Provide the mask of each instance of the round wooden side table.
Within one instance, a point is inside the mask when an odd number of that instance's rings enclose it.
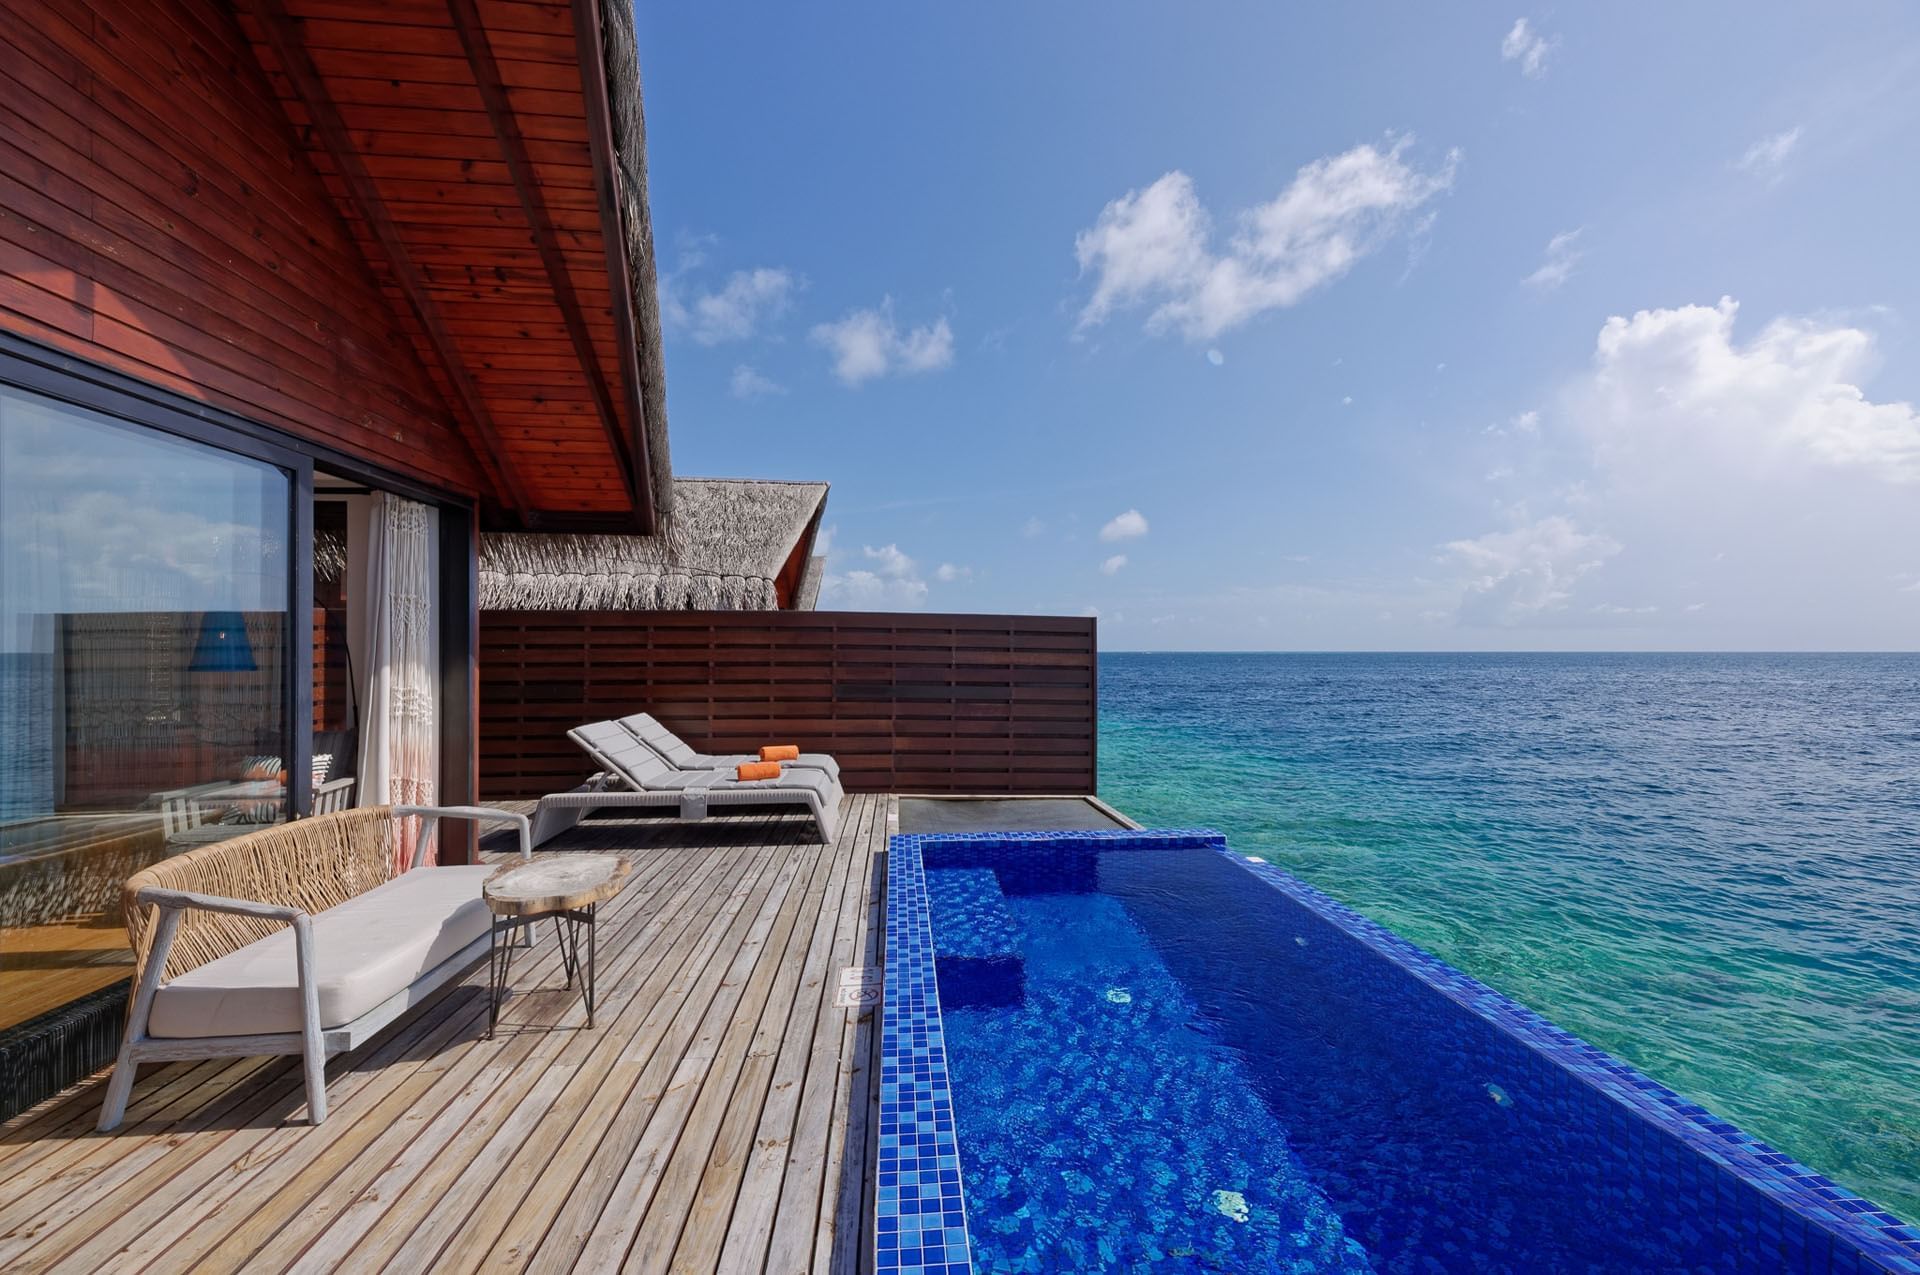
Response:
[[[594,1023],[596,957],[595,930],[598,904],[617,895],[627,883],[631,862],[612,854],[577,853],[544,855],[534,860],[502,865],[483,882],[483,896],[492,915],[489,951],[489,1016],[487,1037],[493,1037],[500,1002],[508,986],[517,930],[531,931],[542,918],[553,917],[568,989],[580,975],[589,1029]],[[586,941],[585,962],[581,961],[582,930]]]

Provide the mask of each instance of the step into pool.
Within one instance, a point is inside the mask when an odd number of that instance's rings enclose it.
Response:
[[[1119,831],[901,836],[891,839],[877,1219],[880,1269],[887,1272],[1224,1271],[1920,1271],[1920,1233],[1267,863],[1233,853],[1217,833]]]

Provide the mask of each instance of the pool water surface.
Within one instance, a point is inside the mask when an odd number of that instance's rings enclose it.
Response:
[[[894,925],[924,924],[929,965],[939,1004],[925,1080],[950,1089],[951,1129],[965,1201],[966,1257],[977,1271],[1421,1271],[1920,1270],[1920,1235],[1705,1112],[1265,864],[1251,864],[1195,833],[897,837],[889,885],[914,897],[890,902],[888,1049],[898,1043]],[[889,1234],[888,1208],[923,1208],[888,1170],[888,1126],[882,1117],[882,1269],[954,1271],[959,1230],[947,1226],[937,1265]],[[883,1076],[883,1104],[901,1092],[893,1069]]]

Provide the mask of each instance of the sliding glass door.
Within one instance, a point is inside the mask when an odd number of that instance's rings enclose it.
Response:
[[[128,875],[148,862],[288,817],[293,681],[289,676],[295,474],[275,465],[0,385],[0,1030],[125,977],[128,967],[118,889]]]

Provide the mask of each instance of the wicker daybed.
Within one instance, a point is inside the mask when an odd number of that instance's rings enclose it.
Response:
[[[120,1124],[141,1061],[291,1054],[303,1055],[309,1122],[318,1125],[326,1115],[324,1066],[328,1055],[355,1048],[487,953],[491,918],[482,896],[482,883],[495,865],[426,867],[419,851],[409,871],[395,872],[395,825],[399,817],[421,816],[421,847],[440,817],[517,824],[522,858],[530,858],[529,821],[517,813],[482,807],[380,806],[349,810],[278,825],[167,859],[129,877],[121,895],[137,971],[126,1031],[104,1102],[98,1128],[108,1132]]]

